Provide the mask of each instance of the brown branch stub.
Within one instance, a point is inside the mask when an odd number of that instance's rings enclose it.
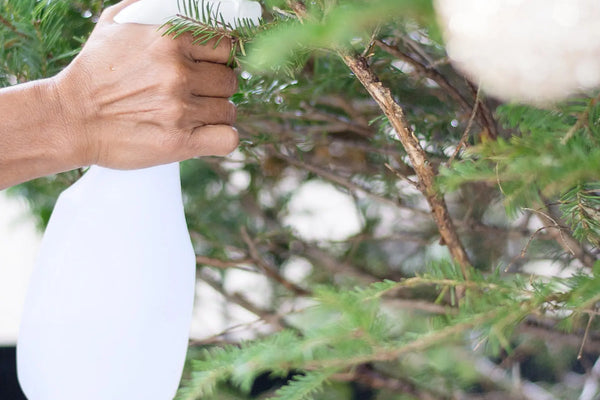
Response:
[[[425,152],[411,129],[400,105],[395,101],[389,88],[383,85],[368,64],[365,58],[340,51],[339,54],[343,60],[384,112],[397,134],[409,157],[413,167],[419,179],[419,188],[426,198],[431,208],[434,219],[437,225],[443,242],[448,248],[454,260],[460,265],[464,278],[468,279],[470,262],[467,254],[459,238],[450,216],[444,198],[435,190],[435,172]]]

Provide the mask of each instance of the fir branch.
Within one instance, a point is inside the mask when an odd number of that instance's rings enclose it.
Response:
[[[222,348],[214,348],[204,351],[204,356],[210,360],[210,368],[206,368],[206,361],[192,361],[192,369],[191,378],[185,382],[178,392],[174,400],[196,400],[206,396],[212,395],[215,391],[218,383],[222,381],[231,375],[238,350],[237,346],[227,346]]]
[[[426,198],[431,208],[434,219],[437,225],[443,242],[448,248],[452,256],[461,267],[465,278],[469,277],[469,267],[471,263],[462,243],[459,238],[442,195],[437,192],[435,180],[436,175],[431,163],[407,121],[403,110],[393,97],[390,90],[381,83],[379,79],[371,69],[365,59],[340,51],[340,55],[344,61],[379,105],[394,128],[409,157],[419,179],[420,190]]]
[[[331,358],[326,358],[315,361],[306,362],[305,367],[309,369],[336,368],[344,367],[378,361],[382,362],[396,360],[401,356],[410,353],[421,351],[445,341],[447,341],[458,335],[492,320],[497,317],[498,311],[494,310],[482,314],[474,316],[467,321],[454,324],[436,331],[423,335],[412,341],[407,343],[403,342],[395,345],[391,344],[375,348],[367,354],[360,354],[343,359]]]
[[[598,193],[599,184],[595,183],[590,183],[576,186],[567,192],[561,197],[559,207],[564,216],[565,221],[572,227],[574,239],[585,240],[596,247],[600,246],[600,197]]]

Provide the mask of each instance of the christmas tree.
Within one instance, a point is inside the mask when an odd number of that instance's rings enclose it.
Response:
[[[182,181],[188,225],[196,248],[199,280],[220,293],[225,301],[249,311],[255,320],[190,343],[188,364],[178,399],[273,399],[591,399],[597,396],[600,342],[596,317],[600,290],[600,271],[596,265],[600,235],[600,108],[595,90],[537,107],[494,98],[451,64],[432,1],[413,0],[370,0],[264,1],[264,20],[260,27],[246,25],[234,30],[214,19],[201,1],[181,1],[181,14],[166,27],[166,35],[195,34],[199,44],[216,37],[235,42],[231,63],[241,71],[240,90],[232,99],[238,106],[239,150],[229,157],[192,160],[182,163]],[[0,0],[0,84],[5,86],[53,75],[65,67],[85,40],[107,1]],[[74,171],[15,186],[10,193],[27,198],[43,229],[59,192],[77,180],[83,171]],[[329,228],[301,214],[311,198],[337,217]],[[257,299],[255,287],[232,289],[230,281],[241,273],[259,277],[267,289]],[[339,195],[352,206],[346,214],[335,214]]]

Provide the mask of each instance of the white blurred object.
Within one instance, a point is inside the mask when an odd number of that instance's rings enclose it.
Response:
[[[37,229],[29,207],[24,199],[14,196],[8,196],[5,191],[0,191],[0,345],[14,346],[17,339],[26,290],[37,255],[41,239],[41,235]]]
[[[187,4],[188,0],[183,1],[179,0],[143,0],[135,3],[123,10],[114,18],[115,22],[120,23],[135,22],[139,23],[160,25],[166,22],[172,17],[181,13],[178,6],[180,2]],[[249,18],[257,25],[262,13],[261,5],[257,1],[241,0],[195,0],[201,8],[204,6],[210,9],[211,18],[221,20],[221,15],[226,24],[234,26],[238,19]]]
[[[362,228],[362,219],[351,196],[341,192],[332,185],[319,180],[311,180],[301,185],[293,195],[288,205],[288,213],[284,218],[284,223],[291,226],[301,238],[312,241],[327,240],[340,241],[359,233]]]
[[[600,86],[600,1],[596,0],[435,0],[436,7],[446,40],[448,54],[455,65],[489,93],[506,100],[514,100],[535,103],[546,103],[556,101],[578,92]]]
[[[171,400],[177,390],[186,354],[195,287],[195,258],[184,216],[179,176],[179,165],[175,163],[136,171],[117,171],[94,166],[74,185],[61,194],[46,231],[29,287],[20,329],[17,352],[19,380],[29,400]],[[164,22],[177,11],[177,0],[141,0],[123,11],[116,18],[117,22],[157,24]],[[212,1],[232,24],[243,16],[257,22],[261,11],[260,4],[241,1]]]

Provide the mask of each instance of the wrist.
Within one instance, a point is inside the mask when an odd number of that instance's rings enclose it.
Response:
[[[9,186],[28,180],[43,176],[73,169],[83,165],[80,160],[78,147],[71,122],[72,118],[63,110],[63,104],[55,83],[51,78],[17,85],[11,87],[0,89],[0,115],[10,116],[0,126],[0,189]]]
[[[84,87],[75,87],[72,83],[78,81],[71,76],[68,69],[53,77],[42,81],[42,89],[47,97],[55,106],[55,118],[57,125],[57,136],[59,136],[58,142],[63,146],[60,150],[63,156],[73,166],[69,169],[93,165],[95,161],[88,136],[86,133],[90,112],[86,107]]]

